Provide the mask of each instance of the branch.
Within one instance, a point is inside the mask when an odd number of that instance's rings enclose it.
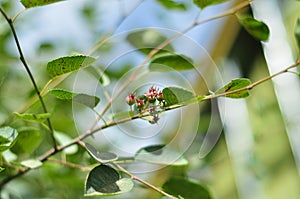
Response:
[[[114,166],[124,173],[131,177],[131,179],[139,182],[143,184],[157,192],[167,197],[172,199],[176,199],[177,198],[165,192],[160,189],[159,189],[155,186],[134,175],[128,171],[126,169],[115,163],[112,163],[113,167]]]
[[[43,111],[46,113],[48,112],[46,106],[38,88],[38,87],[34,78],[26,61],[22,51],[18,37],[13,24],[13,20],[7,16],[7,15],[1,7],[0,10],[0,11],[6,20],[9,25],[11,30],[13,34],[14,39],[17,46],[18,51],[20,56],[20,59],[28,74],[36,92],[38,96],[42,106]],[[54,137],[54,131],[51,122],[49,118],[47,118],[47,122],[50,132],[52,140],[54,147],[55,151],[57,149],[57,145],[56,141]]]

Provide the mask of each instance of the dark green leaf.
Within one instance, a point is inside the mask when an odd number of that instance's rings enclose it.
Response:
[[[94,108],[100,101],[100,99],[99,98],[95,96],[91,96],[86,94],[77,93],[73,93],[73,92],[62,89],[54,88],[56,89],[53,89],[49,90],[49,93],[53,95],[57,98],[63,100],[73,100],[74,102],[82,104],[91,108]]]
[[[26,113],[22,114],[15,112],[14,114],[19,118],[23,120],[29,121],[32,122],[37,122],[41,123],[48,119],[49,117],[50,119],[51,113],[44,113],[38,114]]]
[[[175,54],[163,53],[165,54],[161,54],[158,56],[154,57],[149,66],[150,71],[168,72],[169,71],[178,70],[176,71],[189,70],[194,69],[193,61],[189,58],[184,55],[179,55]]]
[[[16,143],[13,148],[12,151],[18,151],[18,153],[27,153],[29,154],[37,148],[41,143],[44,137],[42,133],[38,130],[31,128],[20,129],[19,132],[18,139],[23,140],[20,142],[16,142]]]
[[[216,91],[215,94],[219,94],[227,92],[234,91],[239,89],[244,88],[251,84],[251,81],[249,79],[245,78],[241,78],[237,79],[233,79],[232,81]],[[250,95],[248,89],[240,91],[231,94],[227,94],[226,97],[235,98],[244,98],[249,96]]]
[[[94,108],[100,101],[100,99],[98,97],[94,96],[92,96],[84,94],[76,94],[78,95],[74,96],[73,101],[77,103],[84,104],[86,106],[91,107],[89,108]]]
[[[64,145],[70,143],[73,139],[66,134],[61,132],[55,131],[54,136],[57,141],[62,145]],[[77,153],[78,149],[78,146],[77,145],[73,145],[68,147],[63,150],[65,154],[69,154],[69,155]]]
[[[240,24],[244,27],[247,32],[255,38],[261,41],[265,41],[268,40],[270,31],[269,30],[268,26],[263,22],[259,21],[255,19],[250,15],[239,15],[238,17]]]
[[[162,92],[163,92],[163,96],[165,101],[166,101],[166,105],[169,106],[177,104],[183,104],[188,103],[196,99],[193,93],[189,91],[182,88],[174,87],[167,87],[165,88],[164,88]]]
[[[94,159],[100,163],[104,164],[107,163],[112,162],[118,159],[118,156],[116,154],[108,152],[100,152],[96,150],[93,146],[87,143],[85,143],[86,148],[89,153]]]
[[[135,160],[156,164],[169,165],[180,166],[184,166],[188,164],[188,161],[179,153],[171,149],[166,147],[163,145],[154,145],[152,146],[148,146],[143,148],[138,151],[137,152],[135,156]]]
[[[27,8],[35,7],[40,6],[42,6],[50,4],[61,1],[65,1],[63,0],[21,0],[21,3]]]
[[[212,197],[210,193],[207,188],[200,184],[196,183],[184,178],[176,177],[171,177],[162,187],[164,191],[177,197],[179,197],[189,199],[212,199]]]
[[[148,54],[162,43],[167,40],[167,38],[157,31],[152,29],[149,29],[145,30],[138,30],[131,33],[126,37],[127,41],[134,47],[141,52],[147,55]],[[157,53],[166,52],[172,52],[174,51],[173,47],[169,44],[162,49],[164,50],[161,50]]]
[[[33,169],[37,168],[41,166],[42,166],[42,162],[38,160],[30,159],[28,160],[22,161],[21,164],[26,167]]]
[[[194,0],[194,4],[195,4],[202,9],[208,6],[221,3],[229,0]]]
[[[48,73],[51,77],[52,78],[71,72],[79,70],[90,65],[94,62],[96,61],[96,59],[92,57],[81,55],[75,55],[77,56],[62,57],[49,62],[48,61],[47,67],[47,71]]]
[[[11,148],[14,144],[17,138],[18,134],[17,130],[10,127],[2,127],[4,128],[0,128],[0,152],[2,152],[6,150]]]
[[[300,17],[299,17],[296,24],[294,31],[295,37],[297,42],[299,53],[300,55]]]
[[[127,178],[124,178],[120,179],[119,173],[114,169],[108,166],[104,165],[99,165],[91,170],[89,174],[85,184],[85,196],[104,196],[115,195],[124,193],[128,192],[132,189],[134,185],[131,179]]]
[[[186,10],[186,8],[185,4],[176,2],[173,0],[155,0],[163,6],[168,9],[180,10],[184,10],[182,11]]]

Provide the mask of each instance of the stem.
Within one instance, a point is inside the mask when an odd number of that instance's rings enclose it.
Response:
[[[241,9],[249,5],[252,1],[253,0],[249,0],[244,2],[243,2],[235,6],[231,9],[225,12],[210,18],[206,19],[202,21],[198,21],[199,13],[198,13],[196,18],[192,24],[188,27],[180,32],[167,39],[154,49],[148,54],[143,62],[139,65],[128,79],[119,89],[116,93],[107,103],[100,114],[101,118],[106,113],[112,104],[112,103],[123,91],[132,81],[136,80],[136,77],[138,73],[151,59],[158,51],[165,47],[173,41],[180,37],[182,35],[186,33],[191,30],[197,26],[208,22],[217,19],[232,15],[234,14]],[[98,118],[92,126],[91,129],[94,129],[96,125],[100,119]]]
[[[52,158],[48,158],[48,161],[56,163],[67,166],[71,168],[73,168],[78,169],[82,171],[87,172],[91,170],[91,168],[87,167],[83,167],[83,166],[68,162],[65,161]]]
[[[124,168],[119,165],[115,163],[112,163],[113,167],[114,166],[124,173],[131,177],[131,179],[139,182],[143,184],[157,192],[163,195],[172,199],[176,199],[177,197],[171,195],[163,191],[155,186],[144,180],[134,175]]]
[[[48,112],[46,106],[38,88],[38,87],[34,78],[27,63],[23,54],[22,49],[20,45],[19,38],[18,40],[17,34],[14,27],[12,19],[8,17],[1,7],[0,10],[0,11],[5,18],[9,25],[13,34],[14,39],[17,46],[18,51],[20,56],[20,59],[28,74],[36,92],[38,96],[42,106],[44,113],[46,113]],[[53,144],[55,151],[57,148],[57,146],[56,141],[54,137],[54,131],[50,120],[48,117],[47,122],[50,132]]]

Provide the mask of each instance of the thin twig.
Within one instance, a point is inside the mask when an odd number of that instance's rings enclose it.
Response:
[[[36,92],[38,96],[42,106],[44,113],[48,113],[46,106],[38,88],[38,87],[32,73],[31,72],[29,67],[23,54],[21,46],[14,27],[13,20],[7,16],[7,15],[1,7],[0,10],[0,11],[8,23],[13,34],[14,39],[17,46],[18,51],[20,56],[20,59],[28,74]],[[47,122],[50,132],[53,144],[53,146],[55,150],[57,149],[57,145],[56,141],[54,137],[54,131],[51,122],[50,118],[47,118]]]
[[[79,169],[80,170],[86,172],[90,171],[92,169],[89,167],[83,167],[83,166],[72,163],[65,161],[52,158],[48,158],[48,161],[56,163],[67,166],[71,168]]]
[[[167,193],[153,185],[146,181],[134,175],[124,168],[118,164],[114,163],[111,164],[114,166],[124,173],[131,177],[131,179],[139,182],[143,184],[157,192],[167,197],[172,199],[176,199],[177,197],[174,196]]]

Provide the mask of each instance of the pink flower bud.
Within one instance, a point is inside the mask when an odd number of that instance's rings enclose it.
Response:
[[[136,99],[135,101],[137,109],[138,108],[143,108],[144,104],[144,100],[142,99]]]
[[[136,99],[135,95],[132,93],[128,95],[125,100],[126,100],[127,104],[131,106],[132,105],[135,103],[135,99]]]

